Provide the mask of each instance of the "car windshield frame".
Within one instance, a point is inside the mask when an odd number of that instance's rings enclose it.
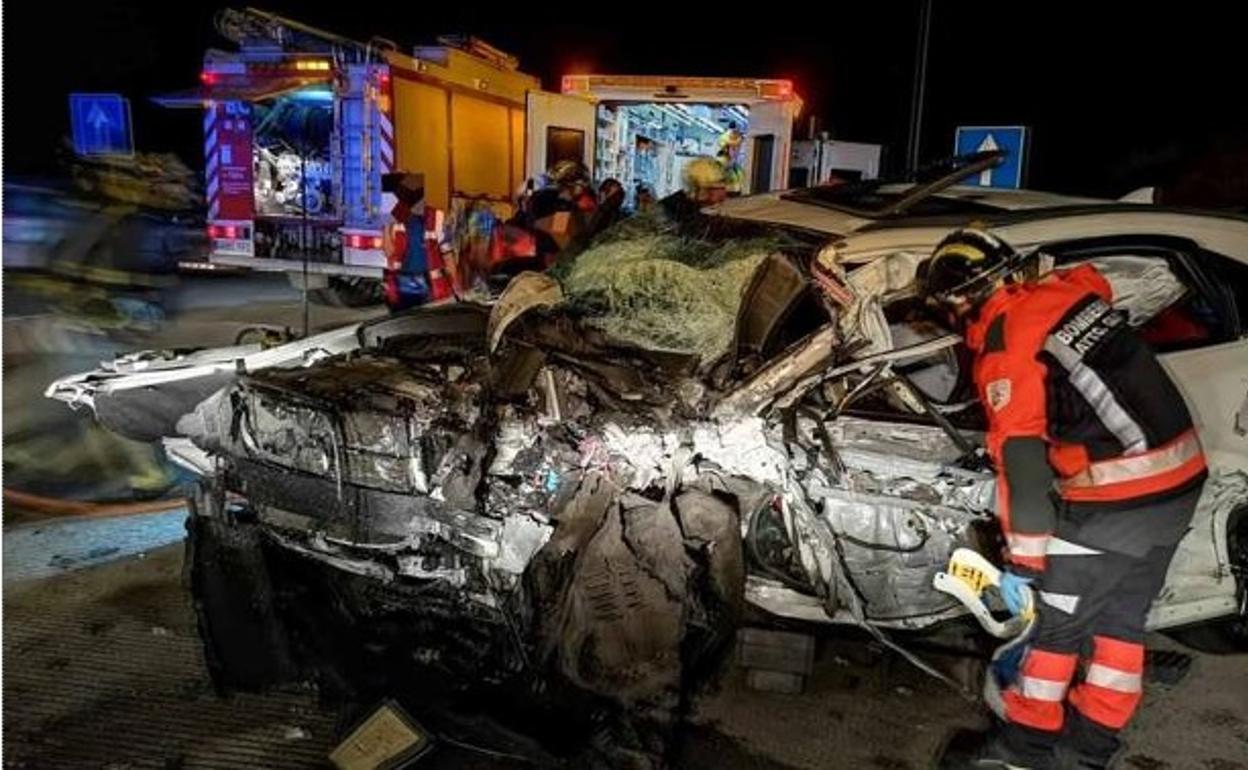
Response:
[[[940,161],[916,172],[913,179],[873,179],[828,186],[802,188],[784,193],[779,197],[783,200],[829,208],[866,219],[877,220],[902,216],[983,215],[1001,214],[1005,209],[976,200],[943,196],[937,194],[968,177],[999,165],[1005,153],[994,151],[956,157]],[[897,191],[881,192],[882,188],[890,185],[910,185]],[[873,196],[878,203],[869,202]]]

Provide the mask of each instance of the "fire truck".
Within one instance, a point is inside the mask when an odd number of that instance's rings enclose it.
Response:
[[[162,106],[203,110],[206,205],[212,264],[289,273],[296,284],[348,305],[377,300],[377,282],[387,264],[385,232],[396,198],[382,188],[385,175],[399,172],[423,175],[425,204],[453,217],[467,207],[489,206],[503,218],[522,188],[561,159],[581,160],[598,180],[615,177],[634,195],[646,190],[659,197],[678,188],[681,166],[698,155],[718,155],[737,172],[742,193],[775,189],[787,182],[791,128],[802,103],[789,80],[636,76],[571,75],[564,78],[560,94],[543,91],[538,78],[520,71],[517,58],[473,37],[446,37],[406,52],[389,39],[352,40],[259,9],[222,10],[215,24],[233,50],[208,49],[197,87],[154,98]]]

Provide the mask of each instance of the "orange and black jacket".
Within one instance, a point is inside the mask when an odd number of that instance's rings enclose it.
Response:
[[[1058,511],[1078,510],[1082,516],[1131,510],[1140,529],[1153,526],[1145,512],[1135,510],[1200,485],[1206,474],[1205,459],[1183,398],[1152,352],[1128,326],[1124,312],[1112,309],[1109,283],[1090,264],[1052,273],[1037,281],[1003,286],[987,300],[967,332],[967,343],[975,354],[974,379],[988,418],[987,449],[998,471],[997,506],[1011,562],[1023,572],[1043,572],[1050,539],[1058,525]]]

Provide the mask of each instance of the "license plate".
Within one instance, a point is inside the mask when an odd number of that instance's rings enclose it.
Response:
[[[254,243],[249,239],[214,239],[214,252],[217,253],[252,256],[254,255]]]

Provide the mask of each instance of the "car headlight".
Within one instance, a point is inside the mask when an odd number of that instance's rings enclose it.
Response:
[[[419,460],[419,442],[412,434],[411,422],[405,416],[384,412],[348,412],[343,415],[343,428],[345,448],[345,477],[353,483],[398,492],[423,492],[423,472]]]
[[[327,414],[318,410],[252,392],[247,400],[247,410],[242,423],[240,435],[245,446],[253,455],[263,460],[316,475],[331,475],[335,473],[337,452],[332,422]]]
[[[326,478],[337,479],[339,458],[344,482],[400,493],[428,493],[428,479],[421,459],[420,440],[413,433],[413,423],[405,415],[381,411],[346,411],[336,418],[332,412],[271,395],[254,393],[249,394],[247,416],[243,423],[242,439],[249,452],[263,460]]]

